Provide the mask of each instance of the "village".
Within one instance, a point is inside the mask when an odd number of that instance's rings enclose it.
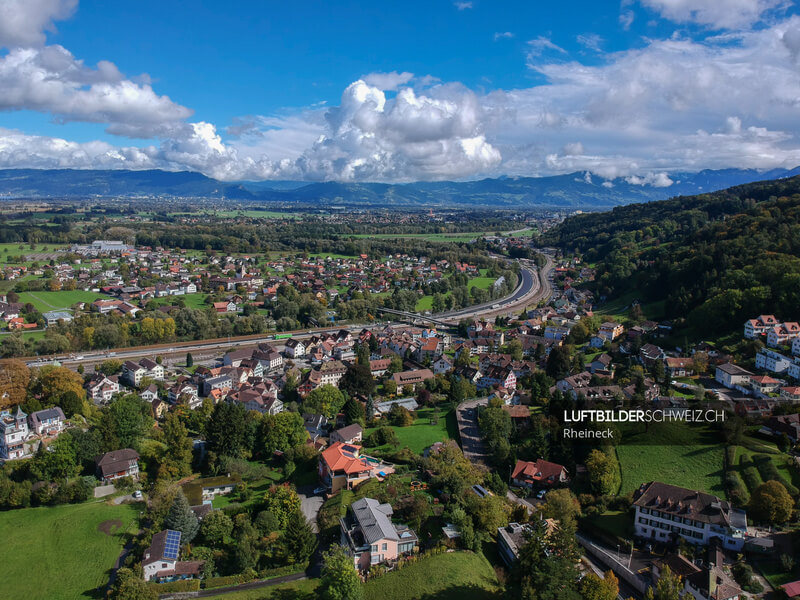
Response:
[[[318,559],[317,549],[340,548],[365,586],[378,585],[382,577],[403,577],[449,553],[496,547],[496,569],[512,577],[532,536],[552,545],[559,531],[574,531],[577,566],[589,586],[593,575],[618,582],[621,595],[647,598],[648,589],[670,584],[699,600],[799,595],[791,530],[784,528],[796,515],[800,392],[796,366],[800,327],[765,314],[744,323],[743,338],[763,347],[741,361],[708,343],[665,351],[673,324],[647,319],[635,303],[622,315],[607,315],[581,283],[594,278],[594,269],[557,256],[551,272],[542,271],[552,293],[536,306],[491,318],[464,319],[451,327],[393,322],[272,335],[196,361],[191,353],[166,361],[156,348],[150,357],[126,360],[110,356],[66,368],[56,360],[30,367],[32,384],[48,372],[80,382],[66,408],[45,391],[28,414],[20,403],[2,413],[0,456],[9,465],[44,461],[67,432],[78,440],[98,428],[103,436],[133,443],[108,449],[72,471],[93,472],[89,496],[146,505],[150,523],[111,589],[138,579],[161,595],[280,578],[301,573]],[[82,309],[131,315],[161,297],[173,302],[211,288],[219,314],[240,310],[241,303],[274,300],[286,286],[300,287],[331,307],[339,294],[380,293],[395,285],[424,288],[454,270],[480,276],[476,267],[395,256],[381,259],[298,258],[258,265],[245,258],[212,259],[207,267],[191,259],[101,242],[73,251],[115,255],[101,273],[86,276],[103,296]],[[645,408],[676,416],[698,407],[724,411],[726,423],[715,426],[684,424],[665,431],[623,431],[621,445],[568,446],[559,438],[566,408]],[[678,432],[700,452],[716,455],[723,474],[689,478],[699,487],[680,485],[682,478],[634,458],[660,449],[641,440]],[[144,426],[132,437],[102,423],[126,402]],[[30,490],[27,504],[58,504],[63,484],[54,481],[50,495]],[[9,477],[4,506],[27,506],[18,499],[21,471]],[[124,265],[142,278],[114,279]],[[245,541],[252,550],[247,558],[233,549]],[[156,275],[162,282],[154,286],[134,285]]]

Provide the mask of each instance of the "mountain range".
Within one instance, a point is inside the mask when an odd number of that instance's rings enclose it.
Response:
[[[386,206],[451,206],[598,210],[633,203],[667,199],[671,197],[711,192],[751,182],[786,178],[800,173],[800,167],[765,171],[750,169],[703,170],[695,173],[670,173],[671,185],[660,187],[649,184],[637,184],[623,178],[604,180],[584,172],[542,177],[503,177],[469,181],[422,182],[402,184],[277,181],[249,182],[222,182],[195,172],[171,172],[159,170],[130,171],[124,170],[68,170],[12,169],[0,170],[0,199],[22,198],[199,197],[227,199],[235,201],[292,203],[319,206],[337,205]]]

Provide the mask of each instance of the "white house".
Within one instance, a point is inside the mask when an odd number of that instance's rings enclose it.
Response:
[[[43,435],[52,436],[57,435],[65,428],[65,416],[61,408],[56,406],[54,407],[34,412],[28,417],[30,431],[38,435]]]
[[[715,373],[715,380],[727,388],[734,389],[738,386],[743,387],[748,386],[749,378],[754,374],[732,363],[726,363],[717,367]]]
[[[778,374],[787,372],[792,361],[787,357],[777,352],[764,348],[757,353],[755,359],[755,364],[756,368],[766,370]]]
[[[11,460],[25,457],[25,452],[24,441],[27,437],[29,433],[27,415],[17,406],[17,411],[13,416],[9,410],[0,412],[0,458],[7,460]]]
[[[725,549],[740,551],[744,545],[747,523],[745,511],[733,508],[730,503],[712,495],[655,481],[643,484],[634,495],[635,521],[635,532],[638,537],[663,543],[681,538],[693,544],[706,545],[715,537],[720,539]]]
[[[295,339],[288,339],[285,345],[285,353],[287,357],[293,358],[297,358],[301,357],[305,355],[306,347],[303,341]]]

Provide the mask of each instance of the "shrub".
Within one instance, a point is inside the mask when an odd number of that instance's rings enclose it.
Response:
[[[774,480],[783,484],[791,496],[797,496],[800,492],[797,488],[785,479],[779,472],[770,456],[766,455],[755,455],[754,460],[755,464],[764,481]]]
[[[761,483],[760,477],[751,459],[745,455],[740,456],[740,464],[741,476],[750,492],[754,491]]]

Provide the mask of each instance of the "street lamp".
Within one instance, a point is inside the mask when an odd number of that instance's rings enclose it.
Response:
[[[617,562],[620,562],[620,544],[617,544]]]

